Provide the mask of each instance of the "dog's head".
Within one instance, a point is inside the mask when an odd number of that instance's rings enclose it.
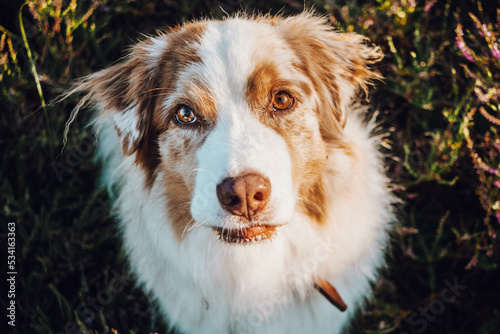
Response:
[[[288,224],[294,215],[305,215],[312,224],[326,224],[328,210],[327,191],[324,180],[330,148],[335,147],[350,152],[343,138],[346,110],[356,92],[376,76],[367,66],[381,59],[380,50],[367,45],[361,36],[333,31],[324,18],[305,13],[294,17],[235,17],[220,21],[200,21],[186,24],[135,45],[125,61],[88,77],[75,90],[87,92],[82,103],[97,103],[102,110],[102,115],[111,119],[119,136],[124,156],[132,156],[145,175],[144,188],[159,187],[164,190],[169,219],[179,240],[183,239],[192,226],[198,226],[222,241],[230,244],[255,243],[279,235],[280,226]]]

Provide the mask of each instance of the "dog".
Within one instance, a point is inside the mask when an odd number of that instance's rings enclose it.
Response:
[[[238,14],[222,20],[207,19],[185,23],[137,43],[123,61],[82,79],[68,93],[82,96],[75,112],[84,106],[94,105],[98,147],[97,156],[103,167],[102,182],[109,190],[131,268],[140,284],[158,303],[167,323],[181,333],[340,333],[371,292],[371,286],[383,265],[390,227],[394,220],[393,197],[385,172],[376,123],[370,119],[361,93],[379,76],[371,67],[383,58],[382,51],[358,34],[337,32],[326,18],[309,11],[290,17]]]

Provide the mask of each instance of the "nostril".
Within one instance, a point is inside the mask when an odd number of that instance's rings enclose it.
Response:
[[[226,210],[234,214],[239,215],[243,214],[243,207],[246,207],[246,203],[244,206],[243,200],[245,200],[242,187],[238,185],[238,178],[225,178],[221,183],[217,185],[217,196],[222,207]]]
[[[228,189],[220,190],[218,188],[218,196],[221,203],[222,204],[230,207],[238,205],[241,201],[239,197],[234,193],[233,193],[232,189]]]
[[[241,200],[236,196],[234,196],[228,201],[227,205],[231,207],[235,207],[240,205],[241,204]]]
[[[262,192],[258,192],[254,195],[254,199],[258,201],[263,201],[264,197],[263,193]]]

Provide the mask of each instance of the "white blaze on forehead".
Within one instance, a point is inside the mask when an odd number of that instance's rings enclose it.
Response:
[[[237,97],[243,100],[248,76],[255,67],[255,52],[259,50],[260,39],[264,36],[268,35],[273,32],[269,27],[250,21],[238,19],[232,19],[221,22],[218,22],[207,25],[200,43],[201,44],[198,52],[203,62],[197,66],[197,75],[202,77],[203,81],[209,84],[210,87],[217,96],[217,100],[222,101],[225,99]]]
[[[269,26],[242,20],[235,19],[208,25],[201,40],[198,52],[203,62],[191,66],[188,70],[192,76],[196,70],[196,76],[207,83],[218,104],[218,116],[215,128],[211,130],[202,146],[197,153],[199,166],[191,209],[193,217],[197,222],[221,226],[221,218],[227,215],[221,208],[216,195],[216,185],[226,177],[233,177],[249,172],[260,173],[271,180],[271,199],[269,205],[271,212],[271,223],[285,223],[290,219],[295,202],[291,177],[291,161],[285,140],[272,129],[260,123],[249,106],[245,96],[247,81],[256,65],[255,53],[262,45],[261,37],[274,33]]]
[[[168,109],[175,105],[183,97],[185,89],[191,85],[194,80],[207,86],[213,96],[214,101],[221,103],[229,98],[238,97],[243,103],[244,99],[244,91],[249,73],[255,67],[253,54],[258,47],[259,39],[263,34],[262,30],[268,27],[257,24],[253,22],[236,18],[220,22],[209,22],[204,30],[196,51],[202,62],[191,63],[180,74],[175,90],[163,102],[164,107]]]

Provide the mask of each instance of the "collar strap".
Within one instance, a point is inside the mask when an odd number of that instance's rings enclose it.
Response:
[[[344,312],[347,308],[347,306],[340,296],[336,289],[327,281],[323,279],[315,278],[314,281],[314,286],[327,300],[341,311]]]

